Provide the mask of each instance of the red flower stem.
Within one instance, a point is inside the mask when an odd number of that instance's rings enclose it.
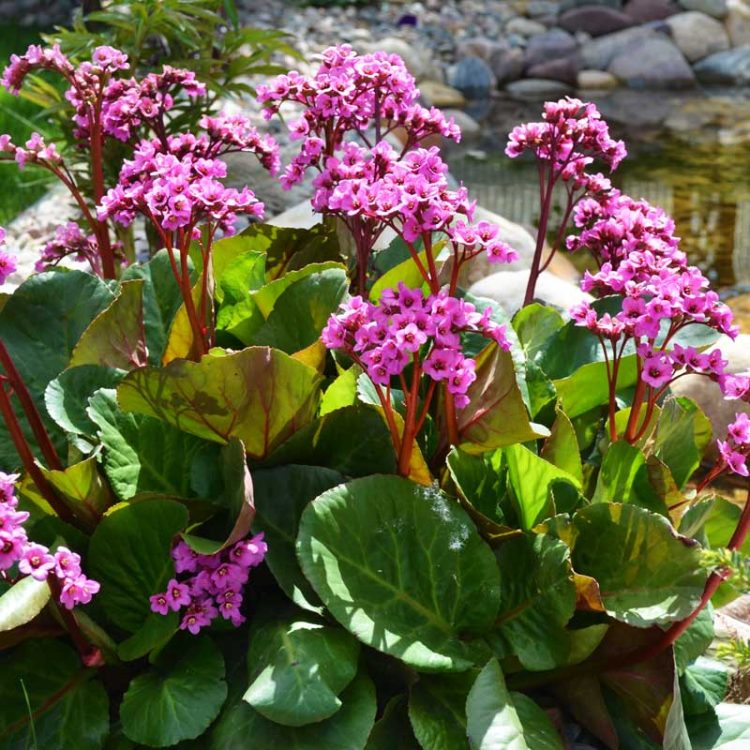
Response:
[[[631,410],[623,437],[632,445],[636,442],[636,427],[640,410],[646,390],[646,384],[642,377],[642,364],[640,358],[637,359],[638,374],[638,378],[631,406]]]
[[[14,411],[9,397],[2,382],[0,382],[0,413],[5,423],[25,470],[32,480],[43,497],[62,520],[68,523],[75,524],[75,517],[65,504],[58,498],[52,487],[46,479],[37,465],[33,454],[27,442]]]
[[[105,193],[103,163],[103,134],[101,124],[101,113],[102,99],[100,94],[95,104],[91,120],[91,164],[93,197],[95,204],[99,204]],[[102,270],[104,279],[115,279],[117,274],[114,259],[114,254],[110,243],[108,226],[104,223],[94,219],[94,227],[102,263]]]
[[[529,275],[523,306],[530,304],[534,298],[536,285],[540,271],[541,262],[549,219],[554,185],[553,172],[553,165],[550,164],[549,182],[545,184],[542,164],[538,164],[540,179],[540,193],[543,197],[535,250]]]
[[[418,394],[421,375],[421,370],[418,353],[413,355],[413,370],[410,390],[404,394],[406,399],[407,410],[398,464],[398,473],[404,477],[409,477],[414,440],[416,436],[416,413],[418,405]]]
[[[48,575],[47,582],[50,589],[55,607],[79,654],[82,663],[88,667],[103,666],[104,660],[100,650],[89,642],[83,634],[72,610],[69,610],[60,603],[61,588],[59,580],[53,575]]]
[[[62,470],[63,466],[46,429],[36,406],[4,343],[0,339],[0,365],[4,369],[10,384],[21,405],[46,462],[50,469],[57,470]]]
[[[429,270],[429,277],[428,281],[431,293],[435,294],[439,292],[440,288],[439,276],[432,250],[432,238],[430,233],[425,233],[423,236],[425,252],[427,258]]]
[[[444,396],[444,410],[446,421],[446,426],[448,449],[452,446],[457,446],[459,443],[459,435],[456,408],[453,394],[448,389],[445,383],[443,388]]]
[[[416,249],[412,243],[407,242],[407,247],[414,262],[425,281],[429,286],[430,282],[430,276],[428,270],[427,270],[419,257],[419,254]]]

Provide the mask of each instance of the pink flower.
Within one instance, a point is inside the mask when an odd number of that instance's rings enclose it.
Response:
[[[729,470],[732,472],[742,476],[748,476],[750,472],[748,471],[747,462],[747,455],[736,450],[734,448],[730,442],[718,440],[717,443],[720,455],[726,463]]]
[[[191,600],[190,590],[188,586],[180,583],[175,579],[171,579],[167,585],[166,596],[171,610],[178,611],[183,606],[190,604]]]
[[[56,563],[55,558],[51,555],[46,547],[36,544],[30,544],[24,551],[19,563],[19,571],[26,575],[30,575],[37,580],[45,580],[50,572],[54,571]]]
[[[101,585],[97,582],[87,578],[83,574],[75,578],[69,578],[64,580],[60,596],[60,602],[68,609],[72,609],[78,604],[86,604],[90,602],[94,594],[98,593]]]
[[[165,593],[159,593],[151,596],[149,600],[153,612],[163,615],[167,615],[170,610],[170,604]]]
[[[641,373],[642,380],[654,388],[660,388],[668,383],[674,374],[671,366],[661,355],[644,358]]]

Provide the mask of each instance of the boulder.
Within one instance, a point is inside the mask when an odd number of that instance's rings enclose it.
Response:
[[[676,13],[680,12],[681,8],[672,0],[631,0],[624,6],[624,12],[631,17],[636,24],[641,24],[653,21],[663,20]]]
[[[530,67],[527,71],[528,76],[532,78],[557,80],[567,84],[575,85],[577,82],[577,76],[580,65],[580,58],[574,55],[568,57],[542,62]]]
[[[688,11],[671,17],[665,22],[669,27],[671,35],[675,43],[689,62],[695,62],[713,53],[729,49],[730,45],[729,37],[722,23],[714,18],[698,11]]]
[[[650,91],[641,91],[620,87],[598,101],[600,111],[604,119],[611,123],[615,123],[635,132],[659,128],[672,112],[673,106],[669,97],[655,96]]]
[[[528,78],[508,83],[505,87],[506,91],[514,98],[531,101],[540,101],[546,99],[557,99],[571,94],[573,91],[572,87],[562,82],[549,79]]]
[[[745,0],[728,0],[728,13],[725,23],[732,48],[750,44],[750,3]]]
[[[680,5],[686,10],[703,12],[716,18],[723,19],[728,14],[728,7],[727,0],[679,0]]]
[[[493,300],[508,314],[513,314],[522,307],[529,275],[527,270],[508,271],[504,270],[492,274],[473,284],[468,291],[473,295]],[[555,307],[565,314],[573,306],[592,297],[580,289],[578,285],[545,271],[538,277],[535,293],[537,299]]]
[[[462,107],[465,103],[465,98],[461,92],[451,87],[436,81],[428,80],[424,80],[419,83],[419,89],[423,99],[429,106],[442,107]]]
[[[545,25],[537,21],[520,16],[511,19],[505,26],[505,31],[506,35],[518,35],[522,37],[532,37],[536,35],[543,34],[547,30]]]
[[[559,20],[559,24],[562,28],[572,32],[583,31],[595,37],[615,32],[632,26],[634,22],[630,16],[619,10],[610,7],[594,5],[571,9],[562,14]]]
[[[386,37],[368,45],[366,51],[372,52],[377,51],[383,51],[400,56],[408,70],[418,81],[429,76],[434,67],[431,50],[411,44],[399,37]]]
[[[502,84],[519,79],[522,76],[524,68],[524,53],[522,49],[518,48],[510,48],[495,51],[492,55],[489,61],[490,66],[499,84]]]
[[[555,28],[530,39],[525,52],[525,64],[527,69],[551,59],[557,59],[567,57],[574,53],[578,47],[576,40],[569,32]]]
[[[485,37],[472,37],[458,41],[456,47],[456,57],[459,58],[473,56],[489,61],[491,57],[496,51],[508,49],[508,45],[501,42],[491,40]]]
[[[463,140],[475,138],[480,134],[481,128],[478,122],[467,113],[459,109],[444,109],[443,114],[449,118],[453,118],[455,122],[461,130]]]
[[[586,68],[600,70],[606,70],[613,59],[623,51],[632,45],[645,43],[649,40],[660,37],[660,33],[651,28],[647,27],[634,27],[597,38],[585,43],[581,47],[581,54]]]
[[[691,68],[682,53],[674,43],[662,36],[657,36],[641,42],[635,42],[625,48],[613,59],[608,68],[609,72],[622,81],[635,88],[666,89],[688,88],[695,85],[695,77]]]
[[[491,68],[482,58],[475,56],[469,56],[461,59],[452,69],[449,76],[449,84],[470,99],[486,99],[497,86],[497,81]]]
[[[616,77],[606,71],[590,70],[581,70],[577,76],[577,88],[584,90],[592,90],[603,91],[617,88],[619,83]]]
[[[724,85],[750,85],[750,44],[729,50],[713,54],[705,58],[696,64],[694,69],[698,80],[702,83]]]

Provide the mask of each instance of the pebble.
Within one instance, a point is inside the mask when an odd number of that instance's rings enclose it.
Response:
[[[466,100],[463,94],[459,91],[449,86],[436,81],[428,80],[424,80],[419,83],[419,88],[423,99],[428,106],[445,107],[460,107],[464,106]]]
[[[542,79],[528,78],[506,84],[505,90],[513,97],[526,100],[541,101],[547,98],[558,98],[563,97],[572,93],[572,87],[562,82],[550,79]]]
[[[586,69],[579,71],[577,78],[577,88],[585,90],[592,90],[603,91],[617,88],[620,85],[618,79],[610,73],[603,71]]]

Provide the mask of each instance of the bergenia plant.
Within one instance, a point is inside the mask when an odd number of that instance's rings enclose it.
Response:
[[[625,153],[593,106],[571,98],[545,105],[543,120],[512,131],[510,156],[529,150],[539,162],[541,218],[526,304],[512,316],[461,288],[462,269],[480,255],[502,264],[518,257],[497,225],[475,221],[468,188],[452,185],[437,140],[461,135],[439,111],[421,108],[413,78],[394,54],[359,55],[346,45],[326,50],[313,76],[290,73],[258,89],[269,116],[297,109],[290,126],[302,147],[280,179],[287,188],[314,171],[311,205],[323,221],[308,231],[262,224],[262,196],[249,187],[226,188],[225,154],[249,150],[272,173],[280,167],[276,145],[241,115],[205,116],[197,132],[177,132],[173,103],[202,97],[202,83],[184,69],[132,79],[118,50],[99,48],[90,62],[74,68],[57,50],[31,49],[7,68],[3,80],[14,90],[32,68],[53,69],[66,77],[77,136],[96,174],[99,143],[114,138],[126,152],[116,184],[86,184],[51,143],[1,144],[6,157],[52,170],[68,187],[82,212],[44,248],[40,268],[0,306],[0,748],[204,747],[219,750],[252,747],[567,750],[571,739],[595,748],[725,748],[748,737],[748,708],[726,703],[732,669],[704,655],[713,641],[712,610],[750,588],[750,502],[735,500],[748,475],[750,375],[731,371],[721,342],[738,334],[730,312],[681,251],[674,224],[662,210],[615,190],[595,164],[615,169]],[[534,301],[536,279],[549,262],[544,250],[589,253],[593,261],[581,284],[589,300],[566,312]],[[672,392],[672,383],[688,374],[704,376],[717,395],[736,401],[739,414],[720,435],[695,403]],[[134,257],[118,226],[148,224],[160,247],[148,258]],[[549,233],[551,206],[560,190],[567,194],[561,225]],[[16,256],[1,252],[0,281],[14,272]],[[86,263],[86,270],[55,267],[66,255]],[[747,643],[720,650],[744,659]],[[233,236],[240,213],[253,221]]]

